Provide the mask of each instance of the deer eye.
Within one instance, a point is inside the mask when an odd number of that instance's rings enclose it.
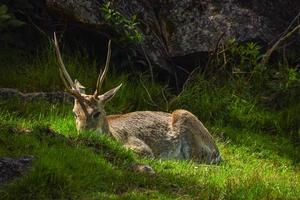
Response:
[[[96,112],[93,114],[93,118],[96,119],[100,117],[100,112]]]

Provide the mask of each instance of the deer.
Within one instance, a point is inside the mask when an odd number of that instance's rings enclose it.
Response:
[[[108,43],[105,67],[103,71],[99,73],[94,94],[85,94],[85,87],[77,80],[72,80],[64,64],[60,51],[59,45],[54,32],[54,44],[56,55],[58,62],[60,76],[67,92],[74,97],[74,104],[73,111],[75,118],[76,128],[79,133],[85,130],[93,130],[100,134],[107,134],[120,143],[126,148],[134,151],[139,155],[157,158],[191,160],[201,163],[212,164],[218,164],[221,160],[221,156],[214,139],[207,129],[197,117],[187,110],[180,109],[176,110],[171,113],[156,111],[137,111],[124,114],[110,115],[106,115],[105,109],[105,105],[109,100],[113,98],[121,87],[122,83],[116,87],[102,94],[101,91],[110,63],[111,55],[111,39]]]

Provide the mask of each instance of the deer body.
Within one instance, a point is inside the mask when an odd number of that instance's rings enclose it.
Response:
[[[191,113],[185,110],[177,110],[172,113],[157,112],[149,111],[142,111],[134,112],[122,115],[112,115],[106,117],[109,130],[108,132],[117,140],[122,143],[126,147],[132,149],[138,153],[144,155],[164,158],[187,159],[192,159],[200,162],[211,163],[217,163],[221,160],[220,155],[212,137],[200,121]]]
[[[191,113],[185,110],[176,110],[171,113],[148,111],[140,111],[117,115],[111,115],[107,116],[104,107],[105,103],[113,97],[120,88],[122,84],[116,87],[103,94],[99,93],[108,69],[111,51],[109,41],[106,64],[103,73],[99,75],[95,93],[92,95],[86,95],[83,87],[76,79],[73,83],[63,63],[55,33],[54,36],[54,42],[59,63],[60,69],[60,74],[68,92],[75,96],[75,101],[73,110],[75,117],[77,130],[80,131],[85,129],[94,130],[102,134],[109,134],[127,148],[131,149],[141,155],[165,158],[184,159],[191,159],[199,162],[210,163],[218,163],[221,159],[219,151],[215,143],[213,138],[201,122]]]

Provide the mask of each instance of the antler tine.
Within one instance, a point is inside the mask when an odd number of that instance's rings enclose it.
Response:
[[[64,80],[63,79],[64,83],[70,84],[67,86],[65,86],[69,89],[73,89],[74,87],[74,83],[71,78],[67,71],[63,61],[62,58],[56,35],[56,32],[54,32],[54,41],[56,53],[59,63],[60,71],[61,76]]]
[[[107,52],[107,55],[105,67],[102,73],[101,74],[101,70],[100,72],[97,80],[96,89],[94,95],[95,98],[97,98],[99,94],[100,95],[101,88],[103,84],[105,78],[109,67],[111,56],[111,40],[109,40]]]
[[[58,59],[59,65],[60,76],[68,92],[74,96],[82,103],[82,99],[83,99],[81,95],[75,88],[74,83],[71,78],[67,71],[63,62],[59,47],[55,31],[54,33],[54,42],[56,53]]]

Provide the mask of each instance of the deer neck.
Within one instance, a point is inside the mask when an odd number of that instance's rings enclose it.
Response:
[[[110,130],[109,132],[109,127],[108,122],[106,117],[102,118],[104,119],[101,119],[99,126],[97,130],[97,132],[101,133],[105,133],[106,134],[111,135]]]

